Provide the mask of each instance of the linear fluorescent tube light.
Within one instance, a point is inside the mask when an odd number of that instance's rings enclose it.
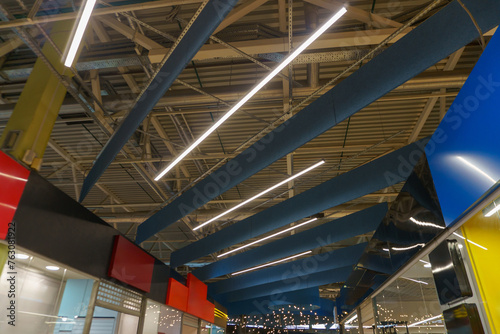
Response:
[[[268,236],[252,242],[250,243],[234,249],[225,253],[219,255],[216,257],[222,257],[229,254],[245,248],[252,245],[268,239],[287,232],[305,225],[317,220],[317,218],[312,218],[314,219],[309,220],[298,225],[296,225],[281,231]]]
[[[500,211],[500,205],[496,205],[498,204],[494,201],[493,202],[493,209],[492,209],[488,212],[485,214],[484,213],[485,217],[490,217],[497,212]]]
[[[279,73],[295,58],[311,44],[331,26],[335,22],[346,13],[346,9],[342,8],[317,30],[292,53],[288,56],[270,73],[249,92],[220,119],[180,155],[156,176],[155,181],[157,181],[167,173],[213,132],[261,89],[275,76]]]
[[[67,67],[71,67],[76,56],[78,50],[85,31],[89,20],[93,10],[96,0],[87,0],[84,5],[83,9],[82,14],[79,19],[78,24],[65,60],[64,65]]]
[[[260,197],[275,189],[308,172],[325,163],[322,159],[321,161],[292,176],[284,180],[265,190],[245,201],[226,211],[196,227],[192,230],[196,230],[206,225],[211,223],[216,220],[217,220],[231,212],[239,208]]]
[[[243,273],[259,269],[265,267],[273,265],[279,263],[284,262],[288,260],[308,254],[312,252],[310,249],[309,251],[308,251],[298,254],[279,260],[251,268],[233,273],[232,276],[238,275]]]

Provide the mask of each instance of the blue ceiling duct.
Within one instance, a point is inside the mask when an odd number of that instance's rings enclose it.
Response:
[[[115,158],[136,130],[158,102],[165,94],[175,80],[207,40],[238,1],[239,0],[210,0],[202,10],[198,17],[194,22],[145,91],[136,103],[130,112],[117,129],[99,154],[92,168],[83,183],[79,200],[81,203],[88,193],[106,169]]]
[[[303,218],[368,194],[386,187],[406,180],[414,165],[419,159],[422,154],[421,147],[425,146],[426,139],[404,147],[371,162],[334,178],[274,206],[208,236],[172,253],[170,263],[175,267],[238,243],[271,231]]]
[[[298,290],[319,286],[332,283],[345,282],[354,268],[351,266],[347,266],[316,273],[310,274],[299,279],[278,281],[270,283],[247,288],[219,295],[227,302],[232,302],[270,295],[271,297],[278,296],[283,293]]]
[[[388,208],[386,203],[382,203],[372,207],[318,226],[310,229],[266,244],[236,255],[226,258],[194,270],[193,274],[201,280],[206,280],[252,267],[260,264],[331,244],[345,239],[376,230],[386,213]]]
[[[262,269],[215,282],[208,285],[208,290],[210,295],[220,294],[281,280],[285,277],[291,279],[317,272],[325,271],[351,265],[357,264],[368,243],[362,243],[356,245],[328,252],[318,254],[296,260],[271,267]]]
[[[342,121],[447,56],[478,37],[479,33],[469,15],[457,1],[453,1],[376,57],[370,61],[315,101],[225,165],[221,167],[140,225],[137,232],[136,243],[142,242],[228,190],[287,154],[293,151]],[[484,33],[500,23],[500,2],[496,0],[462,0]]]

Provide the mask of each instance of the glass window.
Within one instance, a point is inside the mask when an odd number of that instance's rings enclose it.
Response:
[[[0,305],[9,305],[13,299],[15,303],[15,327],[8,324],[5,320],[4,310],[0,312],[0,333],[18,334],[35,333],[63,333],[71,334],[82,333],[94,280],[77,272],[52,262],[33,255],[21,249],[16,249],[15,274],[8,274],[13,271],[6,264],[0,277]],[[7,280],[10,276],[15,276],[15,296],[10,296],[6,293],[9,289],[9,284]]]
[[[160,333],[167,334],[181,334],[182,318],[182,312],[172,308],[166,306],[151,300],[148,300],[147,302],[145,318],[143,332],[143,334],[156,334]]]
[[[398,332],[419,333],[447,333],[443,323],[442,312],[438,298],[428,258],[426,257],[412,267],[398,278],[375,297],[374,304],[376,316],[376,324],[379,333],[394,333]]]

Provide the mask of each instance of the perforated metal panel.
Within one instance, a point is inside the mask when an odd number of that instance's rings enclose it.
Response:
[[[133,291],[105,281],[100,281],[99,286],[96,304],[103,307],[129,314],[139,316],[141,307],[142,299],[141,295]]]

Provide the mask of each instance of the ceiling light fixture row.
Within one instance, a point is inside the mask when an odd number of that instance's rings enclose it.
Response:
[[[326,161],[322,160],[317,163],[294,175],[280,182],[265,190],[250,198],[230,209],[193,228],[194,231],[217,220],[221,218],[231,212],[241,207],[262,196],[279,187],[286,184],[291,181],[301,176],[325,163]]]
[[[88,0],[82,5],[80,13],[82,13],[77,20],[76,28],[74,28],[74,32],[70,46],[67,52],[65,57],[64,64],[67,67],[71,67],[73,63],[79,48],[91,15],[96,2],[96,0]]]
[[[248,247],[255,244],[274,237],[290,231],[292,230],[308,224],[312,222],[317,220],[319,218],[314,218],[307,221],[297,225],[293,226],[281,231],[268,236],[257,240],[247,244],[234,249],[224,253],[218,255],[217,258],[222,257],[237,251]]]
[[[278,66],[263,79],[235,105],[221,118],[193,143],[182,153],[168,165],[155,177],[155,181],[159,180],[174,167],[221,125],[239,109],[261,89],[275,76],[279,73],[302,52],[348,11],[344,8],[342,8],[336,13],[318,29],[304,42],[288,56],[280,62]]]
[[[288,257],[275,261],[261,265],[247,269],[230,274],[233,276],[241,274],[247,272],[252,271],[266,267],[271,266],[278,263],[284,262],[288,260],[302,256],[308,254],[312,253],[312,251],[311,250],[304,252]]]

